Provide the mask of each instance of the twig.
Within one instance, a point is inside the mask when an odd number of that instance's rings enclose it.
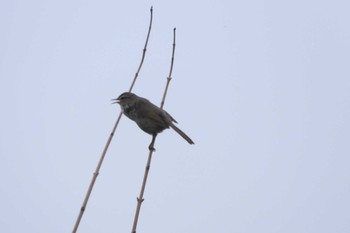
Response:
[[[163,109],[164,104],[170,82],[172,78],[172,72],[173,68],[174,60],[176,41],[176,28],[174,28],[173,31],[173,42],[171,62],[169,73],[168,77],[167,78],[166,86],[164,92],[163,97],[162,99],[160,108]]]
[[[129,89],[129,91],[130,93],[133,88],[135,83],[138,76],[139,72],[140,71],[143,64],[146,52],[149,38],[151,30],[153,18],[153,5],[150,10],[150,22],[147,36],[145,44],[143,51],[143,52],[140,64],[136,73],[135,72],[135,76]]]
[[[90,196],[101,167],[107,151],[111,142],[122,115],[122,112],[120,112],[115,124],[104,148],[97,166],[92,178],[84,200],[79,213],[72,232],[76,233],[85,210]],[[147,46],[150,34],[152,23],[153,13],[153,9],[151,6],[150,13],[150,22],[147,36],[140,64],[130,87],[129,92],[131,91],[134,85],[142,66],[145,57],[146,51]]]
[[[149,153],[142,184],[140,193],[138,198],[137,199],[137,205],[135,213],[133,225],[132,229],[132,233],[136,233],[136,230],[140,211],[141,205],[144,200],[143,196],[144,194],[145,189],[150,167],[153,153],[154,149],[150,148]],[[175,46],[175,36],[176,28],[174,28],[173,33],[173,45],[171,63],[170,67],[169,76],[167,77],[167,81],[162,100],[160,108],[162,109],[163,108],[166,96],[171,78],[173,67],[174,60]],[[156,135],[152,140],[153,146],[156,138]]]

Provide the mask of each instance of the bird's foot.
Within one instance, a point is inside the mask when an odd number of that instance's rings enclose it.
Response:
[[[151,143],[148,148],[149,148],[150,151],[155,152],[156,150]]]
[[[149,146],[150,147],[148,147],[151,152],[155,152],[156,151],[154,147],[156,135],[155,133],[152,137],[152,140]]]

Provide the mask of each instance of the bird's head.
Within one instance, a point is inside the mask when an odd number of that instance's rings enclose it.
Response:
[[[119,103],[117,104],[123,105],[128,103],[133,102],[134,98],[135,100],[136,95],[130,92],[125,92],[121,94],[118,98],[114,99],[111,100],[114,101],[112,104]]]

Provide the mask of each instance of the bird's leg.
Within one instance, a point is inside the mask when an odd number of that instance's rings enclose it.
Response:
[[[154,145],[156,136],[157,136],[157,134],[153,134],[152,136],[152,140],[149,146],[149,150],[151,151],[155,151]]]

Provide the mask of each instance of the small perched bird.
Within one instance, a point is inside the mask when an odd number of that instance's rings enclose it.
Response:
[[[173,129],[181,136],[190,144],[195,144],[186,134],[173,124],[173,122],[177,123],[176,121],[169,113],[153,104],[148,100],[130,92],[125,92],[115,99],[113,99],[114,103],[118,103],[121,107],[123,113],[130,119],[136,122],[139,127],[145,132],[152,135],[152,141],[149,147],[150,150],[154,150],[154,143],[156,135],[166,129],[170,127]]]

